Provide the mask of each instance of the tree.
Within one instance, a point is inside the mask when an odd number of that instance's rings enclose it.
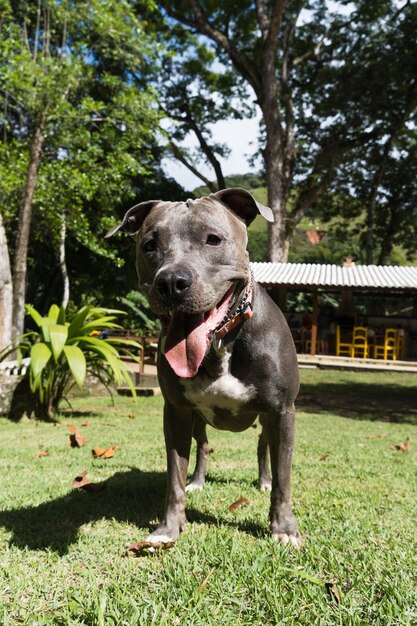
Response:
[[[220,120],[231,118],[239,119],[252,113],[253,107],[244,105],[244,90],[240,93],[232,70],[220,72],[215,70],[216,56],[214,52],[199,42],[199,37],[175,25],[168,25],[161,20],[155,25],[159,38],[163,38],[164,46],[159,56],[159,61],[156,65],[153,81],[156,87],[160,109],[170,123],[165,129],[168,151],[197,177],[212,192],[224,188],[226,184],[220,159],[228,156],[229,150],[226,144],[213,140],[210,126]],[[185,148],[182,143],[186,137],[191,134],[199,147],[195,149]],[[212,169],[215,178],[214,182],[201,172],[201,163]]]
[[[416,262],[417,220],[417,191],[416,187],[417,165],[417,139],[415,131],[411,133],[404,132],[396,139],[395,148],[386,158],[378,187],[375,191],[374,218],[372,233],[372,261],[382,265],[392,258],[394,246],[405,252],[405,259]],[[367,225],[365,242],[369,244],[369,226]],[[373,196],[368,196],[368,200],[374,202]]]
[[[36,6],[29,2],[13,3],[3,0],[2,37],[0,48],[1,80],[0,98],[4,114],[1,121],[2,143],[0,157],[8,160],[0,165],[7,174],[7,181],[0,183],[4,219],[15,226],[16,237],[12,251],[13,265],[13,336],[20,334],[23,328],[28,252],[33,207],[37,204],[42,218],[48,225],[45,236],[60,249],[61,268],[66,272],[62,234],[65,228],[70,230],[86,245],[102,254],[110,254],[92,233],[89,220],[83,212],[85,202],[94,199],[99,210],[93,221],[105,230],[105,217],[120,197],[126,195],[125,182],[147,168],[146,147],[157,119],[150,95],[144,88],[137,90],[129,80],[129,72],[140,68],[146,51],[147,62],[150,56],[141,23],[132,13],[129,1],[84,3],[80,1],[39,0]],[[14,202],[6,204],[20,187],[20,204],[17,220]],[[15,165],[20,167],[20,178],[10,169]]]
[[[343,150],[336,160],[333,176],[327,189],[337,195],[354,198],[363,222],[361,247],[364,251],[363,260],[369,264],[386,259],[386,255],[380,256],[378,252],[385,228],[387,236],[390,229],[384,208],[391,194],[387,187],[395,183],[392,175],[407,174],[400,162],[411,159],[416,142],[405,139],[414,137],[417,107],[417,73],[415,28],[417,24],[417,6],[407,2],[402,4],[387,2],[360,7],[353,13],[333,21],[328,30],[329,43],[323,48],[320,58],[321,65],[316,74],[324,73],[328,88],[317,90],[318,80],[308,80],[308,70],[303,68],[304,79],[300,81],[299,98],[304,99],[304,108],[309,110],[313,121],[300,127],[299,137],[309,145],[317,140],[317,124],[313,119],[328,121],[338,118],[337,124],[347,150]],[[334,203],[335,210],[343,213],[343,207]],[[351,209],[351,203],[344,201]]]
[[[214,46],[218,60],[227,68],[233,67],[237,77],[236,85],[245,82],[262,114],[262,141],[269,204],[276,218],[269,231],[268,254],[271,261],[287,260],[290,238],[297,224],[330,185],[338,168],[354,148],[363,146],[372,139],[380,141],[387,129],[381,121],[388,120],[387,102],[379,107],[371,106],[376,94],[386,89],[392,94],[401,89],[402,73],[381,72],[376,79],[372,72],[386,32],[395,34],[398,24],[415,24],[415,9],[409,1],[400,6],[394,0],[381,3],[349,2],[349,12],[343,0],[329,4],[324,0],[307,2],[283,0],[230,1],[219,6],[208,0],[180,0],[174,4],[161,0],[157,3],[168,19],[200,35],[200,45]],[[398,67],[398,50],[392,47],[384,58],[389,68]],[[416,56],[416,45],[409,43],[412,54],[407,54],[407,60]],[[388,98],[390,109],[394,103]]]
[[[11,316],[12,310],[12,278],[9,255],[6,236],[1,213],[0,214],[0,351],[11,342],[12,336],[11,332],[12,324],[12,320]]]

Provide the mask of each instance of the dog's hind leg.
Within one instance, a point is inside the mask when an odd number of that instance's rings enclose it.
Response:
[[[271,491],[271,484],[272,484],[270,468],[270,459],[268,437],[266,429],[261,420],[261,428],[262,428],[258,443],[257,452],[259,476],[259,487],[261,491]]]
[[[206,432],[206,424],[198,414],[194,414],[194,423],[193,436],[197,444],[196,465],[190,480],[186,487],[186,491],[189,492],[196,490],[202,489],[205,482],[207,467],[208,457],[211,451],[212,451],[208,443],[208,440]]]
[[[291,466],[295,435],[295,405],[284,406],[270,415],[266,414],[264,422],[268,437],[271,458],[272,480],[271,502],[270,517],[272,537],[284,544],[290,543],[296,547],[301,547],[302,543],[296,520],[293,514],[291,506]]]

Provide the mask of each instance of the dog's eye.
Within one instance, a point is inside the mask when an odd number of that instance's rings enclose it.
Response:
[[[214,234],[210,234],[207,236],[206,243],[207,244],[211,246],[217,246],[221,244],[222,240],[221,238]]]
[[[143,248],[145,252],[152,252],[156,250],[157,245],[155,240],[154,239],[150,239],[143,244]]]

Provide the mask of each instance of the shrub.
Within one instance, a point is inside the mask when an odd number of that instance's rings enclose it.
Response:
[[[138,291],[132,291],[123,296],[116,298],[126,310],[126,318],[125,327],[131,329],[140,329],[141,334],[150,333],[159,333],[161,327],[159,319],[152,312],[145,296]]]
[[[122,327],[114,321],[122,311],[86,305],[79,310],[69,319],[66,318],[66,311],[62,306],[52,305],[47,316],[41,316],[34,307],[27,305],[26,309],[39,330],[32,330],[19,337],[0,354],[0,360],[4,359],[12,353],[17,353],[18,359],[29,355],[30,361],[26,376],[29,380],[30,388],[35,400],[34,404],[38,416],[50,418],[57,412],[61,403],[75,383],[82,389],[88,373],[93,375],[108,388],[112,380],[119,384],[126,383],[134,393],[134,387],[125,363],[121,360],[119,352],[127,353],[134,358],[129,350],[140,347],[136,342],[119,337],[100,338],[100,331],[107,329],[118,332]]]

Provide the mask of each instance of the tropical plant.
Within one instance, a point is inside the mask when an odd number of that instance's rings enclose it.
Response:
[[[68,393],[75,383],[82,389],[88,373],[96,378],[108,388],[112,380],[119,384],[127,384],[135,396],[135,390],[125,363],[120,359],[120,353],[126,353],[136,360],[131,351],[140,348],[137,342],[120,337],[100,338],[100,332],[106,329],[117,333],[122,327],[114,321],[123,311],[87,305],[78,310],[71,319],[67,319],[65,308],[52,304],[47,315],[43,316],[31,305],[26,306],[27,311],[39,330],[30,330],[19,337],[0,353],[0,360],[7,358],[14,351],[21,362],[22,357],[29,356],[30,360],[27,372],[31,391],[34,397],[34,409],[38,416],[50,418],[57,412],[62,401],[67,398]]]
[[[149,303],[144,295],[138,291],[132,290],[124,296],[121,296],[116,299],[127,309],[127,315],[125,327],[132,329],[141,329],[141,332],[150,333],[159,332],[161,326],[158,318],[154,315],[150,309]]]

